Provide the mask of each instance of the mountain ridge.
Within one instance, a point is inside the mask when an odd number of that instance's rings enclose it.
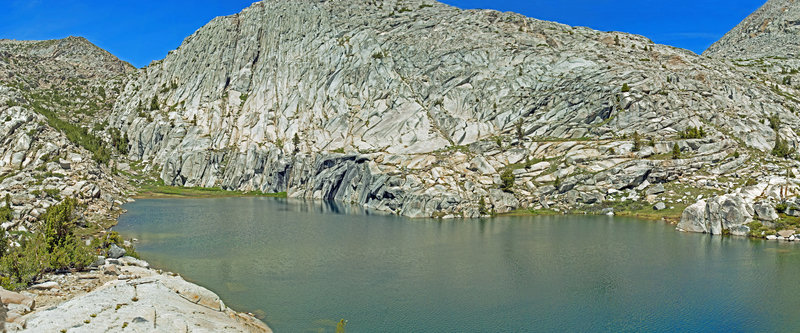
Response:
[[[711,45],[702,55],[732,59],[751,59],[771,57],[792,58],[800,56],[800,9],[800,5],[794,0],[770,0],[746,18],[718,41]]]
[[[773,149],[777,132],[793,148],[800,142],[790,128],[799,125],[798,117],[786,107],[798,102],[774,93],[769,84],[751,79],[736,67],[633,35],[595,31],[489,10],[462,10],[429,1],[280,2],[263,0],[235,15],[217,18],[187,38],[177,50],[146,68],[123,91],[109,122],[131,138],[131,160],[160,161],[153,166],[167,185],[220,187],[228,189],[288,192],[290,197],[339,200],[409,216],[480,216],[482,211],[504,212],[517,208],[566,210],[624,198],[643,199],[645,190],[635,190],[643,183],[671,183],[685,176],[700,177],[703,163],[720,175],[734,171],[720,165],[742,165],[732,152],[739,150],[747,157],[761,156]],[[708,134],[702,138],[682,138],[679,133],[702,126]],[[659,159],[676,145],[687,158],[676,161]],[[765,120],[774,114],[780,116],[782,127],[772,128]],[[503,184],[503,172],[514,174],[512,190]],[[647,147],[634,143],[634,135],[653,142]]]

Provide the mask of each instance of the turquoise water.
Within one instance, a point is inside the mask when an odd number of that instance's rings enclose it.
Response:
[[[680,233],[663,223],[604,216],[510,217],[482,220],[420,220],[376,214],[328,203],[306,203],[267,198],[224,198],[216,199],[151,199],[128,204],[116,230],[138,240],[138,252],[154,266],[173,271],[218,293],[230,307],[259,314],[277,332],[332,332],[340,317],[348,320],[347,332],[393,332],[670,331],[797,331],[800,323],[800,247],[794,244]]]

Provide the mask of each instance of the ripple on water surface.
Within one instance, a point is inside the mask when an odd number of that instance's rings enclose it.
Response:
[[[340,318],[348,319],[348,332],[399,331],[403,332],[640,331],[772,331],[800,325],[800,247],[794,243],[780,243],[679,233],[666,224],[624,218],[600,216],[515,217],[486,220],[414,220],[325,203],[294,202],[269,198],[219,198],[211,199],[149,199],[128,204],[116,230],[139,240],[138,251],[153,265],[176,272],[218,293],[230,307],[259,314],[276,332],[332,331]]]

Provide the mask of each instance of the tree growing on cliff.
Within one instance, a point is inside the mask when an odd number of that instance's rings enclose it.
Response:
[[[299,152],[300,148],[299,147],[300,143],[300,139],[297,133],[295,133],[292,142],[294,147],[294,151],[295,153]]]
[[[681,151],[679,145],[676,143],[674,143],[672,150],[672,159],[680,159],[681,155]]]
[[[509,168],[504,171],[501,175],[501,189],[506,192],[511,192],[512,189],[514,185],[515,179],[515,177],[513,173],[513,170]]]
[[[484,197],[481,197],[479,200],[478,206],[480,214],[483,215],[489,215],[489,210],[487,209],[486,202]]]
[[[5,199],[5,206],[1,207],[0,208],[0,222],[4,222],[9,221],[13,218],[13,212],[11,200],[9,194],[6,194]]]
[[[520,119],[515,123],[515,128],[519,146],[520,144],[521,146],[524,138],[523,121],[524,120]]]
[[[159,104],[157,96],[153,96],[153,97],[150,104],[150,109],[153,110],[159,110]]]
[[[781,139],[780,136],[776,134],[776,138],[774,148],[773,146],[772,154],[777,157],[786,158],[790,156],[794,153],[794,149],[791,148],[786,141]]]
[[[642,145],[642,141],[641,134],[640,136],[636,130],[633,134],[633,146],[632,151],[637,152],[641,150]]]

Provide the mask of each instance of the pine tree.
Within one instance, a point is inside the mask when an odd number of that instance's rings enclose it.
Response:
[[[672,158],[675,159],[679,159],[681,154],[681,152],[680,148],[676,142],[673,146],[672,151]]]

